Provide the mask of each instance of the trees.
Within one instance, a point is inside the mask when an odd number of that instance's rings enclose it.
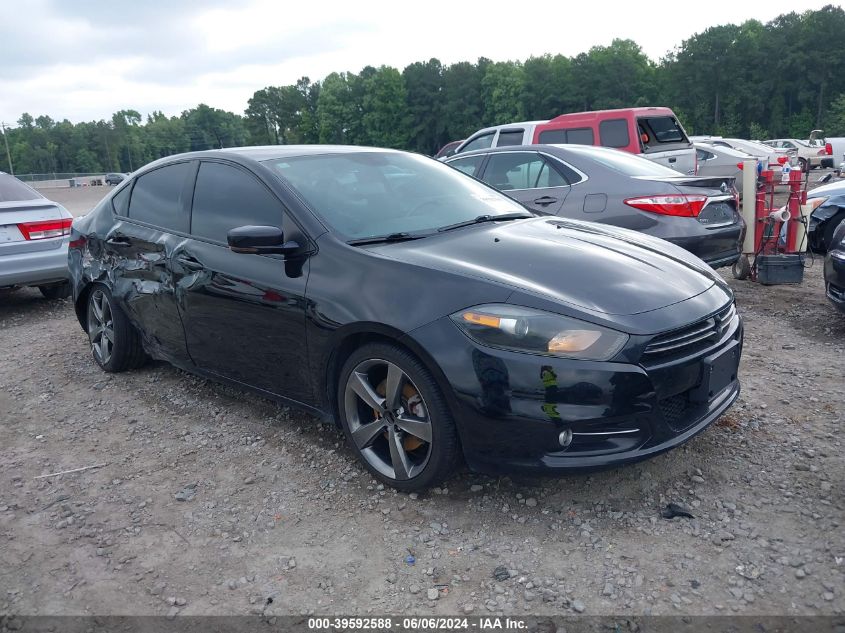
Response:
[[[845,9],[830,4],[818,10],[786,13],[766,24],[754,20],[709,28],[688,38],[657,64],[648,59],[635,41],[616,39],[570,58],[561,54],[532,57],[524,61],[492,61],[486,58],[443,65],[437,58],[411,63],[402,70],[386,66],[364,68],[357,72],[333,72],[320,82],[302,76],[295,84],[263,87],[250,97],[243,116],[201,104],[174,117],[155,111],[143,118],[137,110],[125,108],[106,120],[76,123],[23,113],[6,137],[16,173],[132,170],[152,160],[178,152],[253,144],[312,143],[343,143],[403,148],[431,154],[448,141],[462,139],[483,126],[528,119],[548,119],[564,112],[643,105],[670,105],[690,132],[743,136],[753,138],[787,136],[806,137],[812,128],[822,127],[828,135],[845,135],[845,37]]]

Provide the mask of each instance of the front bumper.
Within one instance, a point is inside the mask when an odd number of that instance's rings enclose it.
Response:
[[[68,248],[69,238],[64,238],[57,247],[29,252],[25,251],[12,254],[0,254],[0,287],[29,285],[34,286],[67,281],[69,277],[68,266]]]
[[[720,338],[691,355],[650,364],[580,361],[504,351],[477,345],[461,333],[452,322],[440,320],[413,333],[414,339],[431,353],[451,387],[450,399],[467,463],[473,470],[491,473],[519,471],[538,473],[602,469],[645,459],[684,443],[716,420],[738,398],[740,387],[735,368],[731,381],[703,403],[696,396],[704,379],[705,358],[711,358],[722,350],[735,347],[737,362],[742,343],[742,323],[738,316]],[[568,446],[561,446],[561,433],[572,431],[572,440]]]
[[[824,276],[825,280],[826,296],[840,311],[845,312],[845,251],[835,250],[829,252],[825,259]]]

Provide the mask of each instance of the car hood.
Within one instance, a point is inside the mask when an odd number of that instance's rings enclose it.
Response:
[[[813,198],[833,196],[837,196],[845,194],[845,182],[834,182],[815,188],[807,193],[807,198]]]
[[[561,303],[608,315],[632,315],[659,309],[689,299],[706,291],[717,283],[715,273],[703,262],[687,252],[665,241],[639,233],[605,225],[554,218],[531,219],[469,226],[419,240],[373,246],[369,250],[407,263],[489,280]]]

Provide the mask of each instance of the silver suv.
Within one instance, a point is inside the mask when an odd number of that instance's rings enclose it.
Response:
[[[63,206],[47,199],[35,190],[8,174],[0,172],[0,289],[14,289],[20,286],[37,286],[45,297],[51,299],[66,298],[70,293],[67,259],[72,216]]]

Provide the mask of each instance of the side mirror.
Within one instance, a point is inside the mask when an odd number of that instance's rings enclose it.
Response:
[[[227,240],[230,250],[237,253],[252,254],[292,254],[301,247],[296,241],[285,242],[283,230],[274,226],[242,226],[230,230],[227,235]]]

